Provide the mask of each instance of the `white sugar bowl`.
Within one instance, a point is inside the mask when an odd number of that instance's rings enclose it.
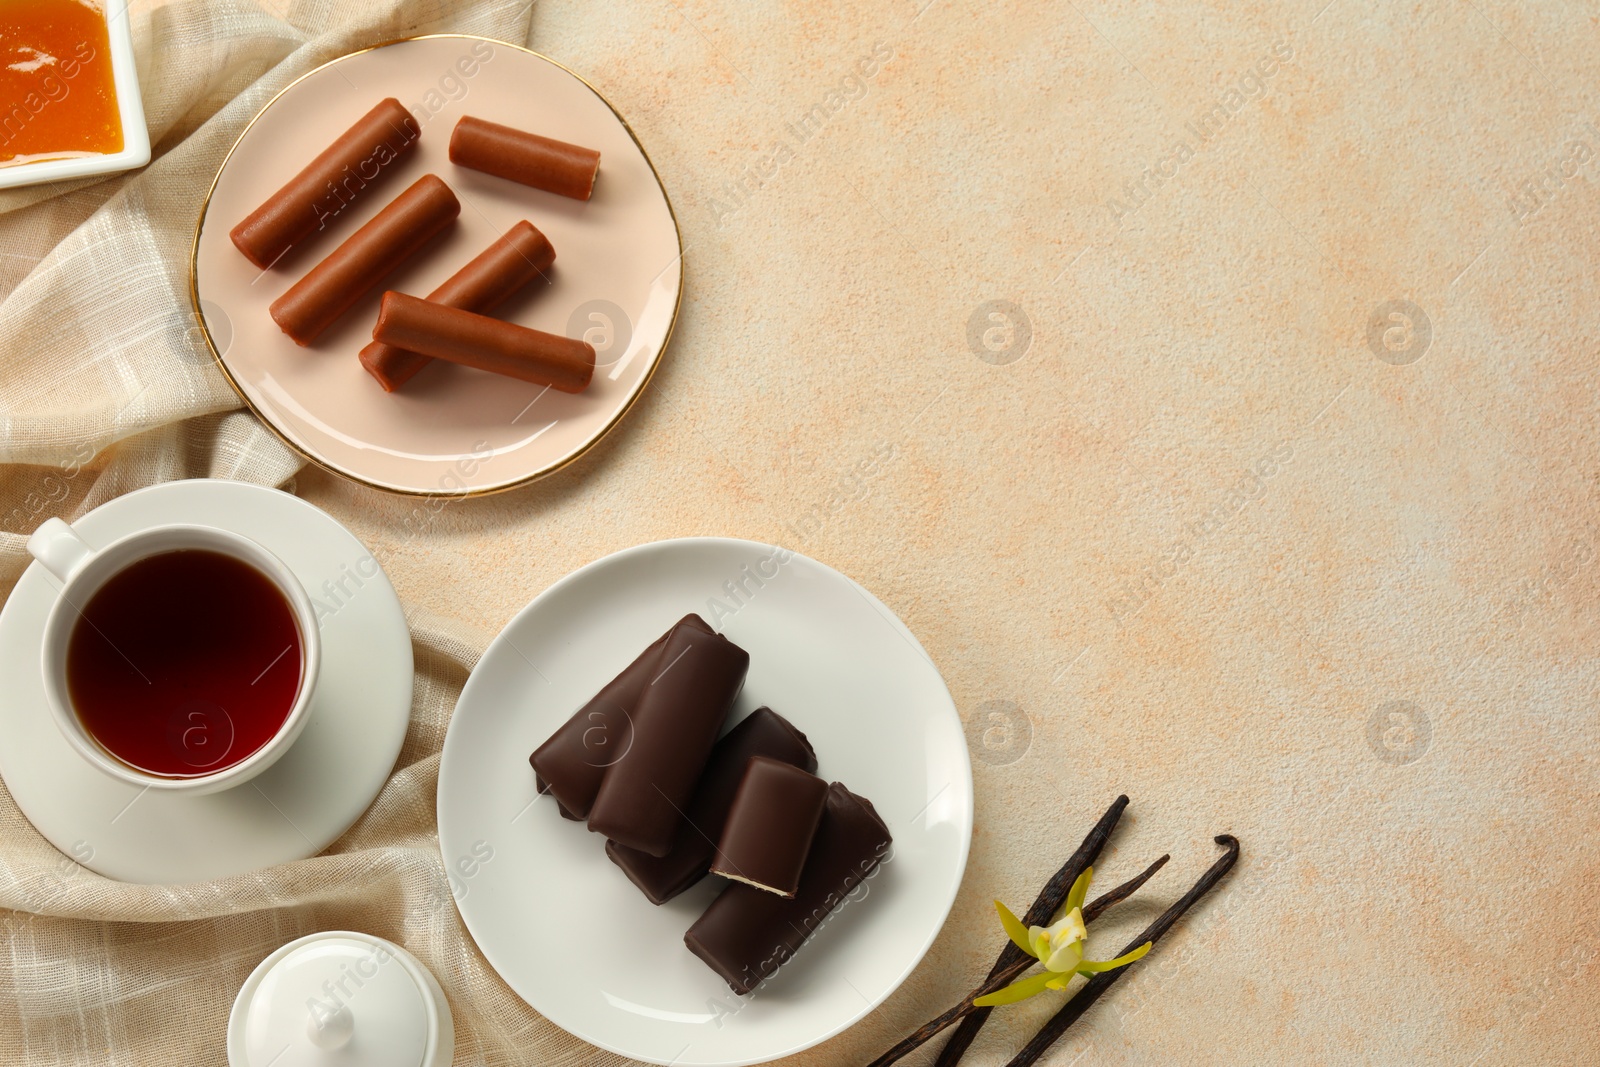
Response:
[[[440,985],[428,969],[406,950],[384,939],[364,933],[339,931],[308,935],[282,946],[260,963],[241,987],[230,1016],[226,1049],[231,1067],[449,1067],[454,1053],[454,1032],[451,1012]]]

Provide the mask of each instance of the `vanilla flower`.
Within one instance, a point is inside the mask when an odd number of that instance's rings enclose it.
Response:
[[[1021,950],[1042,963],[1046,969],[1043,973],[1020,979],[997,991],[975,999],[972,1004],[982,1007],[1010,1004],[1030,997],[1048,989],[1063,990],[1074,976],[1080,974],[1087,976],[1121,967],[1142,958],[1151,947],[1150,941],[1120,957],[1105,961],[1086,960],[1083,955],[1088,932],[1081,910],[1092,878],[1092,866],[1078,877],[1071,888],[1059,918],[1048,927],[1026,926],[999,900],[994,903],[1008,936]]]

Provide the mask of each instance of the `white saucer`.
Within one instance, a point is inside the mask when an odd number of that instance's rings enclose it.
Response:
[[[30,564],[0,614],[0,775],[27,818],[57,849],[104,876],[140,883],[181,883],[224,877],[315,855],[339,837],[372,802],[392,770],[408,726],[413,687],[410,636],[395,591],[369,551],[344,527],[314,506],[280,491],[223,480],[192,480],[161,484],[114,499],[73,524],[90,544],[100,544],[157,523],[184,522],[218,526],[256,539],[294,570],[320,608],[323,663],[309,723],[291,750],[266,772],[234,789],[207,796],[169,795],[116,782],[81,760],[64,739],[45,705],[40,666],[41,631],[59,585],[39,564]]]
[[[445,739],[437,793],[440,844],[460,911],[483,954],[516,993],[551,1021],[594,1045],[647,1062],[726,1067],[768,1061],[803,1050],[844,1030],[881,1003],[919,962],[946,919],[965,869],[972,825],[973,795],[966,741],[952,699],[933,663],[901,621],[856,583],[816,561],[739,539],[697,538],[653,543],[622,551],[578,570],[536,597],[489,646],[462,693]],[[721,887],[714,877],[660,908],[652,905],[605,856],[601,837],[559,817],[551,801],[537,796],[527,755],[592,694],[679,617],[694,610],[750,653],[752,662],[735,717],[767,703],[808,735],[819,757],[818,774],[871,799],[894,836],[892,856],[767,985],[748,998],[738,996],[683,945],[683,934]]]

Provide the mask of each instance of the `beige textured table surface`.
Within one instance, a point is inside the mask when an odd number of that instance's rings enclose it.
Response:
[[[1118,791],[1133,803],[1100,869],[1105,886],[1168,850],[1174,861],[1144,893],[1165,905],[1214,858],[1213,833],[1238,834],[1245,855],[1229,882],[1057,1046],[1050,1064],[1600,1063],[1597,628],[1596,254],[1600,135],[1595,18],[1579,5],[1339,0],[1270,5],[906,2],[870,4],[540,2],[529,41],[593,81],[634,126],[674,200],[686,248],[686,296],[670,354],[632,416],[587,457],[535,487],[430,509],[307,469],[295,487],[371,543],[405,601],[486,640],[534,595],[570,570],[616,549],[659,538],[716,533],[787,545],[856,577],[904,619],[939,666],[970,729],[977,802],[970,864],[946,931],[908,983],[860,1025],[794,1063],[860,1063],[970,988],[999,945],[991,898],[1021,906]],[[966,1062],[1001,1065],[1043,1017],[1045,999],[994,1018]],[[1102,923],[1121,934],[1151,914],[1136,905]]]

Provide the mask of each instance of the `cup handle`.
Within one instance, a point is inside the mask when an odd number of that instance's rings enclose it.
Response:
[[[61,519],[53,517],[42,523],[30,537],[27,543],[29,553],[65,585],[96,552],[77,533],[71,526]]]

